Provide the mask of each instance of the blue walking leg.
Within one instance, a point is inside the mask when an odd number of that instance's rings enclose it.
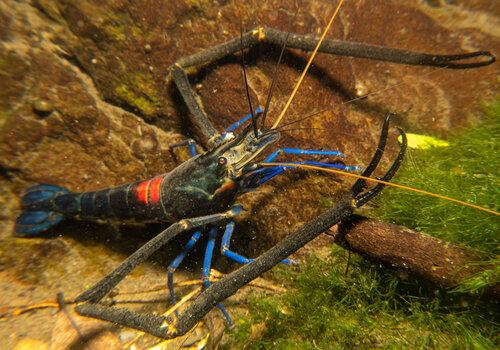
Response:
[[[230,220],[226,225],[224,234],[222,239],[221,248],[221,254],[234,261],[240,264],[246,264],[255,260],[253,259],[247,258],[239,254],[234,252],[229,249],[231,237],[234,230],[235,224],[233,220]],[[284,259],[281,263],[290,264],[295,264],[295,261],[288,259]]]
[[[262,167],[255,170],[248,174],[251,181],[245,185],[249,188],[243,188],[244,192],[252,191],[256,188],[284,171],[287,168],[280,166],[274,167]]]
[[[334,156],[345,157],[345,156],[342,152],[334,150],[306,150],[295,148],[281,148],[271,153],[264,161],[265,162],[272,162],[279,154],[283,153],[287,154],[306,155],[323,155]]]
[[[230,125],[225,131],[225,133],[233,132],[235,130],[240,126],[250,119],[252,116],[251,112],[241,119]],[[261,107],[257,107],[254,113],[255,114],[262,113],[262,111]]]
[[[341,164],[336,164],[319,162],[309,161],[304,161],[302,162],[282,162],[283,166],[278,166],[258,169],[255,173],[260,173],[262,177],[257,180],[257,186],[259,186],[270,180],[276,176],[280,174],[286,170],[293,167],[283,165],[287,163],[292,164],[301,164],[318,166],[335,168],[348,171],[355,171],[360,169],[356,166],[348,166]]]
[[[286,170],[286,167],[273,167],[269,169],[274,169],[274,171],[270,172],[267,176],[263,177],[259,182],[259,185],[261,185],[266,182],[270,180],[276,176],[280,174]]]
[[[222,133],[221,138],[223,140],[235,130],[250,119],[252,116],[251,112],[241,119],[237,121],[232,124]],[[263,112],[261,107],[257,107],[254,113],[255,114],[261,113]]]
[[[284,162],[286,165],[286,163],[290,164],[309,165],[322,167],[326,167],[335,168],[348,171],[356,171],[361,169],[357,166],[349,166],[341,164],[332,163],[328,163],[312,161],[301,161],[297,162]],[[281,163],[276,163],[279,164]]]
[[[198,155],[198,153],[196,149],[196,142],[192,139],[187,139],[178,143],[169,145],[170,152],[171,151],[175,148],[184,146],[188,146],[191,157]]]
[[[202,232],[198,229],[191,237],[187,243],[186,243],[181,252],[170,264],[167,271],[168,280],[167,280],[170,297],[171,304],[174,305],[176,304],[174,289],[173,280],[175,270],[178,268],[189,251],[191,251],[200,237]]]
[[[210,287],[210,271],[213,252],[215,245],[215,240],[217,236],[217,227],[210,227],[209,232],[209,238],[208,242],[206,246],[205,254],[203,264],[202,276],[204,289]],[[224,307],[221,303],[218,303],[217,306],[220,310],[224,316],[227,322],[230,327],[233,325],[233,321]]]
[[[319,155],[334,156],[345,157],[345,155],[339,151],[333,150],[304,150],[296,148],[282,148],[273,152],[267,157],[262,161],[265,163],[274,162],[278,155],[282,154],[309,155]],[[286,162],[288,163],[310,165],[335,168],[348,171],[355,171],[360,169],[356,166],[348,166],[341,164],[335,164],[322,162],[310,161],[302,161],[300,162]],[[268,178],[261,183],[268,181],[270,178]],[[278,175],[274,174],[271,178]]]

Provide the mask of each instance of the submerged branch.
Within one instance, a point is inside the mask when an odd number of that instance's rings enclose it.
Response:
[[[351,220],[342,222],[334,233],[335,242],[345,248],[361,255],[370,260],[406,270],[434,283],[443,288],[454,288],[464,281],[483,271],[492,268],[491,265],[482,263],[490,257],[486,254],[467,247],[456,245],[422,233],[400,226],[358,216],[352,216]],[[500,284],[496,283],[485,289],[485,296],[492,299],[500,300]]]

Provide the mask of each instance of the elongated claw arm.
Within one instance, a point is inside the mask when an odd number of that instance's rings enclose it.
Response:
[[[169,339],[174,338],[179,335],[173,326],[174,322],[171,318],[158,315],[146,314],[139,313],[123,308],[110,307],[105,305],[86,303],[77,306],[76,311],[80,314],[85,316],[103,320],[128,327],[143,331],[158,337],[160,338]]]
[[[229,219],[239,214],[242,209],[241,206],[235,206],[225,213],[211,215],[183,220],[173,224],[149,241],[130,256],[114,270],[88,290],[78,296],[75,300],[77,302],[98,302],[118,284],[122,280],[138,265],[146,260],[156,251],[163,246],[174,237],[180,233],[197,227],[219,222]]]
[[[185,311],[176,321],[175,326],[176,334],[181,335],[190,329],[215,306],[222,301],[237,292],[240,288],[270,269],[332,226],[349,217],[357,207],[361,206],[381,192],[384,186],[377,185],[363,193],[366,183],[360,184],[355,184],[350,192],[342,197],[333,207],[305,224],[269,250],[250,263],[243,266],[212,285],[201,294]],[[371,175],[377,166],[383,153],[387,139],[390,116],[388,116],[383,124],[382,131],[378,146],[367,169],[363,174]],[[382,178],[388,182],[395,175],[403,159],[406,149],[406,138],[403,131],[399,130],[403,137],[403,141],[400,152],[388,171]]]
[[[218,140],[220,136],[205,112],[201,102],[195,91],[191,87],[188,77],[188,72],[193,69],[211,63],[242,50],[256,45],[262,42],[276,45],[289,48],[300,49],[306,51],[313,51],[320,37],[286,32],[268,27],[257,27],[241,36],[186,57],[180,59],[169,68],[170,74],[190,112],[189,118],[196,129],[202,145],[209,149]],[[319,48],[319,52],[343,56],[369,59],[411,65],[439,67],[451,69],[465,69],[476,68],[489,65],[495,62],[496,58],[490,51],[480,51],[451,55],[441,55],[417,52],[363,43],[325,39]]]
[[[89,290],[78,297],[76,301],[92,301],[77,306],[76,311],[83,315],[101,319],[147,332],[160,338],[169,339],[185,334],[192,328],[214,307],[218,305],[225,299],[237,292],[240,288],[281,262],[330,227],[349,217],[357,207],[361,206],[383,191],[384,185],[378,184],[364,192],[367,185],[365,180],[360,179],[352,187],[350,192],[345,194],[333,207],[305,224],[276,245],[253,261],[243,266],[210,286],[176,319],[169,316],[147,315],[124,309],[103,305],[95,304],[135,267],[139,263],[145,260],[148,256],[181,230],[192,228],[205,224],[215,223],[233,217],[239,209],[234,209],[226,213],[191,219],[188,226],[184,221],[173,225],[154,238],[135,253],[114,271]],[[370,176],[376,168],[383,154],[388,134],[390,115],[384,121],[378,145],[370,163],[363,173],[364,176]],[[404,157],[406,149],[406,138],[404,132],[399,128],[403,140],[400,152],[387,172],[381,179],[385,181],[390,181],[397,171]]]

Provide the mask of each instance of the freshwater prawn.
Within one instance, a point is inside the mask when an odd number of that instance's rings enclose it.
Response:
[[[169,70],[174,82],[190,112],[189,117],[207,151],[198,155],[191,139],[171,147],[188,146],[193,157],[170,172],[150,179],[99,191],[76,193],[55,185],[42,184],[29,189],[22,200],[24,211],[17,219],[16,234],[20,236],[35,236],[66,219],[95,220],[108,219],[126,221],[174,223],[148,242],[106,277],[76,298],[78,312],[84,315],[102,319],[145,331],[161,338],[171,338],[184,334],[216,304],[231,324],[231,319],[220,302],[243,285],[281,261],[288,263],[287,257],[310,240],[375,197],[394,176],[403,160],[406,148],[405,133],[400,129],[403,141],[399,153],[388,170],[370,190],[367,182],[382,157],[388,136],[390,116],[385,118],[377,148],[371,160],[351,189],[334,207],[306,224],[275,247],[254,261],[229,250],[229,244],[234,228],[233,218],[241,212],[242,207],[234,203],[240,194],[257,188],[264,183],[293,167],[310,166],[324,169],[335,168],[346,171],[355,171],[357,167],[333,162],[318,162],[307,160],[299,162],[274,162],[279,154],[314,155],[341,157],[345,155],[335,150],[306,150],[294,148],[282,148],[269,153],[262,161],[257,161],[280,137],[279,125],[300,85],[296,85],[284,109],[271,127],[265,125],[271,93],[264,109],[253,109],[250,102],[250,114],[232,125],[219,134],[201,107],[187,77],[186,70],[191,67],[204,65],[262,42],[313,52],[301,79],[305,76],[316,52],[321,52],[410,64],[455,68],[473,68],[493,63],[494,57],[488,52],[482,51],[458,55],[430,55],[357,43],[341,42],[325,39],[329,27],[339,9],[339,5],[321,38],[284,32],[270,28],[260,27],[243,34],[238,38],[177,61]],[[202,276],[205,291],[178,319],[153,315],[141,315],[129,310],[100,305],[99,301],[136,266],[178,234],[190,230],[194,232],[181,253],[169,266],[168,275],[171,303],[176,302],[173,286],[173,273],[203,233],[209,237],[205,253]],[[246,266],[210,287],[209,273],[215,241],[223,225],[221,251],[223,255]],[[459,61],[485,57],[483,61],[463,63]],[[233,133],[241,126],[244,130],[237,134]]]

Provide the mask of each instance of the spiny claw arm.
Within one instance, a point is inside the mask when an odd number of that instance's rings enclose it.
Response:
[[[76,311],[82,315],[103,320],[128,327],[140,330],[160,338],[166,339],[170,339],[178,336],[173,326],[174,322],[170,318],[158,315],[147,314],[143,314],[123,308],[119,308],[96,304],[86,303],[77,306]]]
[[[147,259],[156,251],[181,232],[189,230],[193,228],[223,221],[238,215],[242,208],[238,204],[225,213],[209,215],[201,217],[186,219],[173,224],[145,244],[130,256],[114,270],[88,290],[78,296],[75,300],[77,302],[98,302],[118,284],[122,280],[138,265]]]
[[[387,182],[391,180],[398,170],[403,161],[406,152],[407,144],[407,138],[405,133],[402,129],[398,128],[398,130],[402,137],[402,142],[400,150],[397,157],[394,161],[389,169],[386,173],[380,180]],[[386,185],[382,183],[379,183],[371,189],[365,193],[360,194],[355,197],[355,206],[360,207],[365,204],[372,199],[381,192]]]
[[[258,27],[241,35],[241,37],[235,38],[192,55],[181,58],[168,69],[190,112],[190,118],[195,127],[204,147],[210,148],[220,136],[204,111],[200,99],[190,86],[187,72],[197,67],[209,64],[244,49],[249,48],[261,42],[277,45],[290,48],[300,49],[306,51],[313,51],[320,37],[286,32],[267,27]],[[481,51],[452,55],[439,55],[416,52],[362,43],[325,39],[317,51],[335,55],[370,59],[403,64],[440,67],[452,69],[463,69],[476,68],[489,65],[495,62],[495,57],[490,51]]]
[[[366,185],[355,185],[357,189],[343,196],[334,207],[314,218],[266,252],[247,265],[243,266],[212,285],[201,294],[180,316],[175,324],[178,335],[182,335],[190,329],[216,305],[236,292],[240,288],[270,269],[332,226],[349,217],[355,209],[368,201],[382,191],[383,187],[378,185],[364,194],[361,192]],[[388,116],[384,123],[378,147],[365,173],[369,176],[374,171],[382,155],[385,146],[390,116]],[[390,180],[398,169],[403,159],[406,149],[406,138],[403,131],[399,130],[403,137],[403,143],[398,156],[382,179],[386,181]]]
[[[361,176],[369,177],[377,167],[380,161],[384,151],[388,134],[390,120],[395,114],[389,113],[385,118],[382,126],[382,130],[376,150],[369,164],[362,173]],[[366,179],[358,178],[351,188],[351,192],[353,197],[354,198],[360,194],[367,186]]]
[[[319,49],[320,52],[328,53],[343,56],[372,59],[382,61],[392,62],[402,64],[442,67],[452,69],[464,69],[475,68],[489,65],[495,62],[495,57],[490,51],[479,51],[468,53],[452,55],[440,55],[423,53],[357,42],[342,41],[329,39],[325,39]],[[318,37],[314,36],[290,33],[287,40],[287,47],[295,48],[310,51],[314,48],[319,39]],[[266,41],[281,45],[288,33],[271,28],[262,28]]]
[[[200,102],[198,102],[197,98],[189,83],[188,77],[183,67],[177,64],[175,64],[170,67],[170,72],[177,87],[189,110],[191,120],[198,134],[203,145],[207,148],[211,146],[211,142],[217,138],[218,138],[219,134],[205,112]]]

